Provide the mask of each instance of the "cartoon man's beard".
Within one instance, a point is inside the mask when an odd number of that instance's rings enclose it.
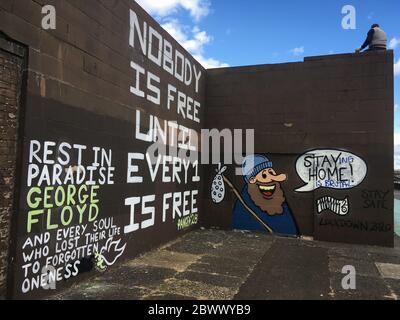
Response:
[[[255,184],[248,184],[248,192],[251,198],[254,202],[259,208],[270,216],[279,215],[283,213],[283,204],[285,200],[284,194],[279,182],[278,184],[276,181],[275,186],[275,190],[273,194],[270,198],[266,198],[261,192],[259,188],[259,185]]]

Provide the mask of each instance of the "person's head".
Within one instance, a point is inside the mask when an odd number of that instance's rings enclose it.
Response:
[[[372,30],[374,28],[379,28],[380,26],[380,25],[376,23],[371,26]]]
[[[281,187],[281,183],[285,181],[288,177],[284,174],[277,174],[273,168],[272,162],[266,157],[262,155],[252,155],[247,157],[243,163],[242,168],[245,182],[248,184],[248,193],[255,204],[262,210],[271,216],[283,213],[283,204],[285,201],[284,193]]]

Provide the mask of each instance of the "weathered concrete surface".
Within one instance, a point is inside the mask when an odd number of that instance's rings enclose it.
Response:
[[[390,249],[367,246],[361,246],[329,243],[313,241],[306,241],[280,238],[275,240],[273,245],[258,265],[235,297],[237,299],[355,299],[398,299],[400,295],[399,287],[400,281],[382,277],[375,264],[389,262],[400,265],[400,259],[399,238],[396,239],[396,249]],[[345,275],[341,273],[343,267],[349,265],[354,266],[356,270],[356,281],[357,289],[348,291],[342,288],[342,280]]]
[[[58,299],[213,299],[232,299],[257,264],[268,250],[274,241],[274,238],[264,235],[211,230],[193,232],[157,250],[139,257],[94,278],[74,286],[68,290],[51,298]]]
[[[394,300],[400,298],[400,282],[393,273],[393,267],[400,264],[400,241],[397,237],[395,249],[375,247],[338,244],[276,237],[260,234],[211,230],[199,230],[191,233],[159,249],[127,262],[50,298],[55,299],[158,299],[162,300],[201,299],[221,300],[226,299],[255,299],[259,300],[270,299],[386,299]],[[353,291],[346,291],[342,289],[341,283],[344,276],[341,272],[345,265],[355,266],[357,274],[357,289]],[[387,274],[380,272],[377,266],[390,263],[392,272]]]

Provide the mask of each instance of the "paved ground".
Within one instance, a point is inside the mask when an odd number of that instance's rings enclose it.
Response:
[[[363,246],[348,245],[274,237],[266,235],[238,232],[229,232],[213,230],[199,230],[191,233],[161,248],[112,269],[86,282],[80,283],[51,299],[217,299],[392,299],[400,299],[400,241],[397,237],[395,249]],[[353,291],[344,291],[341,285],[343,276],[340,272],[345,265],[355,266],[357,273],[357,289]]]

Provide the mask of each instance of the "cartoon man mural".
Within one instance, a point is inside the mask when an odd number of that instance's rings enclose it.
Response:
[[[245,158],[242,166],[243,176],[246,183],[241,192],[242,199],[249,208],[277,234],[297,236],[299,234],[297,225],[287,202],[282,188],[281,183],[287,180],[286,174],[277,174],[273,168],[273,164],[266,156],[260,155],[252,155]],[[233,210],[233,226],[235,229],[248,230],[265,230],[261,223],[251,215],[241,201],[237,200]]]

